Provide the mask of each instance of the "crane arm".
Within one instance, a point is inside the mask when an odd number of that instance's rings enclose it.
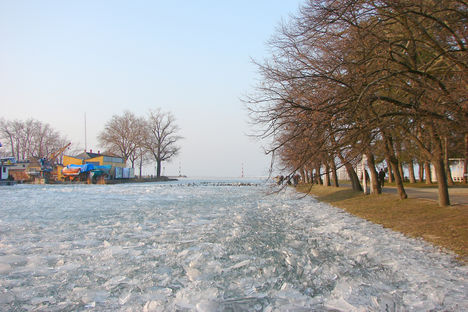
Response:
[[[72,144],[70,143],[69,143],[54,153],[49,157],[49,161],[52,162],[54,160],[63,152]]]

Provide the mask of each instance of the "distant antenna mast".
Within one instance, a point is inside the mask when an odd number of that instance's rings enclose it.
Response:
[[[241,176],[243,179],[244,177],[244,165],[242,162]]]
[[[181,174],[181,162],[179,162],[179,177],[183,176]]]
[[[85,153],[87,150],[87,136],[86,121],[86,113],[84,113],[84,130],[85,146]]]

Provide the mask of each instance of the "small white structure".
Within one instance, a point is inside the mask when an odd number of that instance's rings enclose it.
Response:
[[[349,181],[350,179],[345,167],[343,166],[342,166],[338,168],[337,171],[338,180],[341,181]]]
[[[462,158],[450,158],[449,161],[450,169],[452,177],[453,182],[463,182],[464,166],[464,159]],[[437,178],[435,172],[434,166],[431,163],[431,175],[432,181],[437,181]]]
[[[8,167],[2,164],[1,166],[0,164],[0,180],[4,180],[8,179],[9,173]]]
[[[0,180],[7,180],[9,176],[9,167],[10,167],[17,162],[16,161],[15,158],[11,157],[0,158]]]
[[[127,168],[115,167],[115,179],[131,179],[135,178],[134,172],[134,168]]]

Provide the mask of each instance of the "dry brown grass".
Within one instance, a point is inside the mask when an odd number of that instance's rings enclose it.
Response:
[[[388,194],[376,195],[365,195],[360,192],[355,192],[348,188],[338,188],[319,186],[315,185],[311,188],[306,185],[298,186],[299,191],[309,193],[316,196],[318,200],[329,203],[357,216],[412,237],[419,237],[438,246],[454,251],[463,262],[468,263],[468,206],[463,205],[444,207],[439,207],[435,201],[416,199],[401,200],[395,195]]]

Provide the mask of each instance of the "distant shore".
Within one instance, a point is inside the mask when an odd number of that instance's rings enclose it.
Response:
[[[178,181],[176,180],[178,179],[170,177],[162,176],[158,178],[156,177],[150,178],[146,178],[120,179],[110,180],[106,180],[106,184],[115,184],[134,183],[140,183],[157,182],[161,182]]]
[[[161,182],[178,181],[178,179],[171,177],[162,176],[158,178],[154,177],[146,178],[141,178],[119,179],[105,180],[105,184],[111,185],[115,184],[138,183]],[[38,183],[34,181],[28,181],[18,180],[20,181],[1,180],[0,185],[5,185],[28,184],[44,184],[42,183]],[[50,183],[43,183],[46,184],[90,184],[85,181],[65,181],[67,182],[59,181],[55,181]]]

